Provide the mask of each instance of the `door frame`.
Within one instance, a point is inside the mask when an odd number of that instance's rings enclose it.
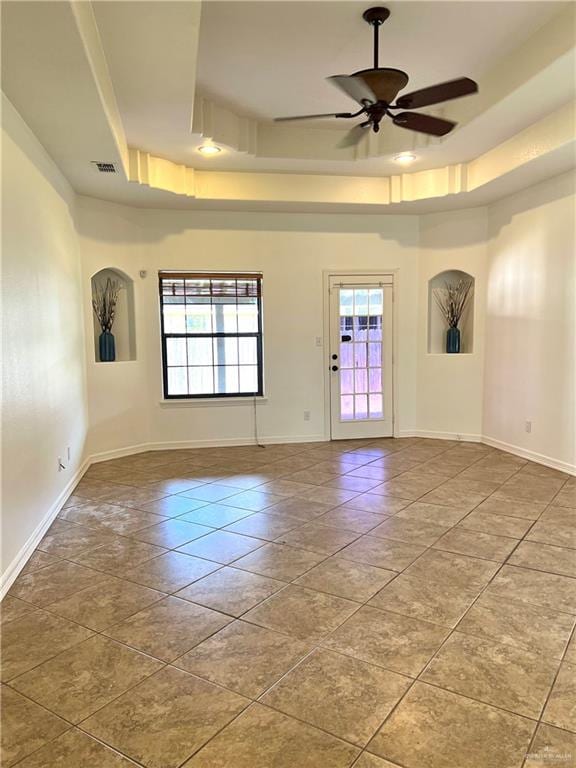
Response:
[[[330,374],[330,302],[329,283],[331,277],[341,277],[350,276],[356,278],[364,276],[371,278],[387,275],[392,277],[392,293],[393,297],[392,322],[392,403],[393,437],[399,437],[398,406],[398,348],[398,308],[399,268],[387,268],[378,270],[372,269],[352,269],[348,270],[336,269],[323,270],[322,288],[323,292],[323,331],[322,360],[324,375],[324,437],[326,441],[331,441],[331,417]]]

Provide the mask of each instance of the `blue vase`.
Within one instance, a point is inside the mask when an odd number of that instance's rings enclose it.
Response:
[[[113,334],[109,331],[104,331],[100,334],[99,341],[99,353],[101,362],[108,362],[115,361],[115,339]]]
[[[447,329],[446,342],[446,353],[460,353],[460,330],[456,327],[451,327]]]

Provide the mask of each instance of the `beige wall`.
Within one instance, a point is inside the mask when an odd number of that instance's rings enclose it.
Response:
[[[70,187],[8,101],[3,99],[2,159],[3,163],[2,214],[3,394],[2,439],[2,570],[5,575],[62,496],[82,461],[86,428],[84,345],[80,288],[80,261],[73,219],[74,196]],[[58,472],[59,455],[67,466],[66,470]],[[69,446],[71,459],[66,458]]]
[[[576,388],[576,317],[575,313],[576,277],[574,174],[566,174],[531,188],[518,195],[500,201],[489,208],[489,224],[485,377],[484,386],[484,434],[504,446],[515,446],[537,457],[549,458],[573,468],[576,462],[576,433],[575,410]],[[532,421],[532,433],[526,433],[525,421]]]

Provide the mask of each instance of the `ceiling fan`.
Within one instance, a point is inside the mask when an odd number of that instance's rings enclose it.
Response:
[[[350,75],[337,75],[326,78],[362,106],[358,111],[274,118],[278,122],[323,118],[328,117],[350,119],[364,115],[366,119],[352,129],[337,146],[342,147],[354,146],[360,142],[370,128],[376,133],[380,130],[380,122],[387,115],[395,125],[411,130],[434,136],[445,136],[456,126],[454,122],[428,115],[404,110],[429,106],[478,92],[478,83],[466,77],[442,83],[396,97],[399,92],[408,84],[409,76],[400,69],[379,67],[379,29],[391,13],[386,7],[373,7],[363,13],[364,20],[373,27],[374,41],[374,68],[361,70]]]

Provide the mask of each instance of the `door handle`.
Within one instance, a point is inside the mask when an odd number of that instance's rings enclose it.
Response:
[[[331,370],[335,372],[339,370],[339,367],[336,365],[332,365],[331,368]]]

